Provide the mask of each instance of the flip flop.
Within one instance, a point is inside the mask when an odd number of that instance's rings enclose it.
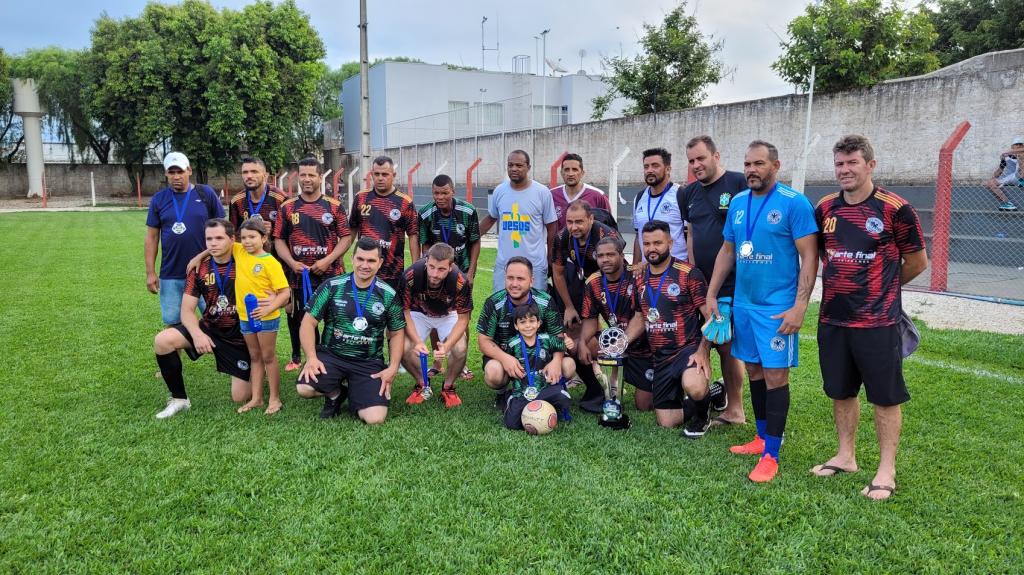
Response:
[[[467,368],[464,368],[462,372],[461,376],[463,380],[470,381],[473,379],[474,376],[473,371]]]
[[[817,473],[813,467],[809,472],[818,477],[831,477],[843,473],[854,473],[860,470],[856,469],[851,470],[832,465],[825,464],[821,464],[817,466],[817,471],[830,471],[833,473],[825,474]]]
[[[440,374],[441,372],[439,369],[435,368],[431,367],[433,368],[428,369],[427,374],[428,378],[432,378]]]
[[[721,416],[716,416],[718,417],[713,418],[709,424],[709,427],[728,426],[732,425],[739,426],[745,425],[746,422],[736,422],[730,421],[726,419]]]
[[[885,485],[878,485],[871,483],[866,487],[867,491],[865,492],[862,491],[862,495],[867,498],[877,501],[884,501],[890,499],[896,488],[895,485],[891,486]],[[890,495],[882,499],[875,499],[868,496],[873,491],[887,491]]]

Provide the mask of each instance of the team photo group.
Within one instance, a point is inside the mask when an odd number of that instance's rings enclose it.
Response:
[[[240,168],[245,189],[230,198],[226,211],[214,189],[194,182],[188,156],[174,151],[163,159],[168,185],[150,201],[145,248],[147,289],[158,295],[164,329],[154,336],[155,363],[171,397],[156,417],[163,420],[192,408],[185,386],[181,351],[192,361],[208,353],[231,382],[231,396],[240,414],[257,409],[270,416],[282,409],[282,371],[300,398],[318,398],[319,418],[336,418],[344,408],[367,424],[385,423],[393,393],[414,406],[433,399],[453,410],[462,404],[457,385],[477,378],[494,391],[495,424],[539,434],[589,411],[600,425],[617,430],[630,428],[629,410],[651,411],[658,426],[681,429],[681,436],[697,440],[717,427],[746,425],[743,391],[746,379],[755,426],[750,442],[730,447],[732,454],[752,456],[751,482],[767,483],[777,475],[790,405],[790,371],[798,366],[800,335],[819,273],[822,288],[816,335],[823,392],[832,402],[839,449],[809,471],[818,478],[858,471],[855,446],[862,386],[872,407],[880,452],[879,469],[860,493],[869,499],[887,500],[896,490],[896,458],[902,422],[901,405],[909,399],[902,361],[916,346],[917,334],[901,306],[901,288],[928,267],[924,235],[914,207],[872,181],[877,158],[867,137],[848,134],[831,147],[837,188],[814,205],[800,192],[778,181],[781,162],[774,144],[754,139],[741,158],[727,159],[744,171],[728,171],[712,137],[696,136],[685,145],[685,162],[673,180],[673,153],[661,147],[640,154],[645,188],[634,197],[629,233],[622,233],[606,193],[585,183],[584,157],[569,152],[559,162],[563,185],[551,189],[531,178],[531,156],[521,149],[507,154],[506,180],[492,191],[482,219],[472,204],[457,198],[453,179],[443,174],[432,179],[431,202],[421,206],[396,186],[394,161],[382,155],[371,162],[370,189],[356,193],[350,207],[323,191],[323,166],[313,157],[298,162],[299,193],[291,198],[273,186],[261,159],[245,157]],[[488,297],[473,301],[480,257],[482,236],[494,229],[498,243]],[[289,334],[290,359],[282,368],[277,357],[277,334],[285,323]],[[394,386],[401,369],[413,377],[412,389]],[[479,347],[481,365],[468,365],[470,345]],[[625,383],[633,400],[625,406]]]

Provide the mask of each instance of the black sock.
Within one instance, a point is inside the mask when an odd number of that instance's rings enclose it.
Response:
[[[163,355],[156,355],[156,360],[161,372],[162,378],[171,394],[172,397],[178,399],[187,399],[187,396],[183,380],[182,369],[182,363],[178,352],[175,351],[171,353]]]
[[[756,420],[766,421],[766,401],[767,387],[764,379],[752,380],[749,382],[751,401],[755,419]]]
[[[604,391],[600,383],[599,383],[593,370],[593,366],[589,364],[582,364],[579,360],[574,358],[575,363],[578,376],[585,386],[585,392],[581,400],[587,400],[599,397],[604,398]]]
[[[703,399],[697,400],[691,398],[694,408],[694,414],[699,417],[706,420],[708,417],[711,400],[710,393],[706,393]]]
[[[783,436],[790,405],[790,395],[789,386],[786,385],[778,388],[767,390],[766,399],[766,404],[767,434],[770,436],[779,437]]]
[[[299,332],[302,318],[305,312],[303,310],[299,310],[287,315],[287,321],[289,330],[289,334],[292,350],[291,355],[292,359],[297,361],[301,360],[301,349],[300,336]]]

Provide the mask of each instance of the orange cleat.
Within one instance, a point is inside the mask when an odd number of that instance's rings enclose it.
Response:
[[[406,400],[406,403],[410,405],[417,405],[423,403],[425,400],[422,393],[422,386],[417,385],[409,396]]]
[[[288,372],[295,371],[301,367],[301,363],[293,359],[288,363],[287,363],[285,367],[285,371]]]
[[[740,455],[760,455],[764,452],[765,442],[761,437],[755,435],[755,438],[751,441],[745,444],[733,446],[730,447],[730,452]]]
[[[461,405],[462,401],[454,388],[449,389],[443,389],[441,392],[441,396],[444,402],[446,408],[453,408]]]
[[[770,481],[774,478],[778,471],[778,461],[769,454],[764,454],[757,464],[748,476],[751,481],[758,483],[765,483]]]

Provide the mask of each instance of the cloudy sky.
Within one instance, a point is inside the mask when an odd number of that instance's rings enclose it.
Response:
[[[387,56],[412,56],[431,63],[445,62],[477,66],[481,63],[481,19],[486,15],[485,33],[487,46],[493,48],[500,33],[500,52],[486,51],[486,69],[511,70],[513,55],[524,54],[534,58],[536,46],[535,35],[548,28],[547,57],[573,73],[581,67],[580,52],[585,51],[581,66],[590,73],[601,73],[600,56],[635,55],[644,23],[657,23],[678,3],[674,0],[617,1],[613,0],[520,0],[516,2],[489,0],[369,0],[370,59]],[[709,89],[707,105],[791,93],[793,88],[782,81],[769,67],[781,51],[777,34],[784,36],[787,23],[804,10],[805,0],[723,0],[690,0],[687,10],[695,12],[703,32],[725,41],[721,57],[734,72],[732,77]],[[79,0],[42,0],[38,2],[0,1],[0,22],[5,22],[0,47],[11,53],[49,45],[81,49],[89,44],[90,29],[100,9]],[[354,0],[297,0],[298,6],[308,14],[326,44],[328,64],[333,67],[358,59],[358,2]],[[102,4],[109,15],[120,18],[140,14],[144,0],[105,0]],[[236,8],[248,3],[243,0],[213,0],[215,6]]]

